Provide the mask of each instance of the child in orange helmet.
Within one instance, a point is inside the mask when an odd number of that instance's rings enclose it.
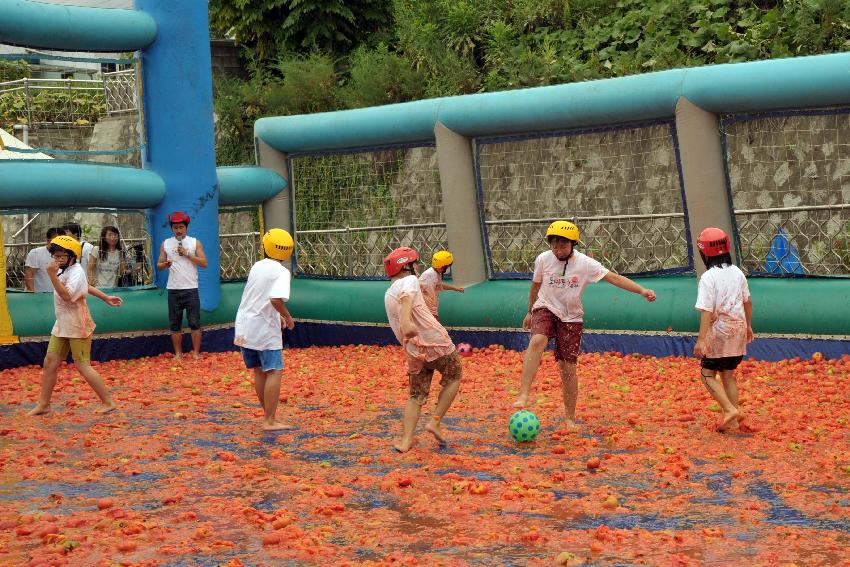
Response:
[[[700,330],[693,354],[701,360],[701,379],[711,395],[722,408],[723,414],[717,430],[724,431],[734,428],[743,417],[739,408],[738,393],[734,372],[746,352],[746,345],[753,340],[752,320],[752,304],[747,281],[742,271],[731,262],[729,237],[722,229],[710,227],[702,231],[698,238],[698,247],[707,271],[700,276],[696,306],[700,313]]]
[[[424,429],[430,433],[442,444],[445,440],[441,425],[441,420],[450,407],[458,392],[462,371],[460,359],[453,342],[446,331],[435,318],[425,303],[416,272],[419,257],[416,251],[405,246],[394,250],[384,259],[385,272],[391,279],[391,284],[385,295],[385,307],[391,328],[405,350],[409,380],[409,398],[404,409],[402,438],[393,445],[396,450],[403,453],[411,448],[422,405],[426,403],[434,371],[440,372],[442,386],[433,415]]]

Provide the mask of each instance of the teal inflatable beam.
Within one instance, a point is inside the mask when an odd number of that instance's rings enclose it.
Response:
[[[119,166],[76,162],[38,161],[0,161],[0,208],[108,207],[113,208],[147,208],[157,205],[165,197],[165,183],[159,175],[151,171]]]
[[[74,51],[117,52],[132,52],[148,46],[155,40],[157,28],[153,18],[143,12],[123,9],[108,9],[51,4],[26,0],[3,0],[0,4],[0,43],[39,48]]]
[[[258,205],[281,192],[287,185],[285,179],[272,170],[251,166],[233,166],[229,167],[218,167],[216,171],[219,184],[219,206],[247,205]]]
[[[835,54],[679,69],[618,78],[509,91],[468,95],[328,113],[259,119],[255,124],[255,135],[276,150],[292,153],[434,140],[434,128],[437,120],[456,133],[469,137],[600,126],[674,117],[676,101],[683,96],[704,110],[716,113],[735,113],[850,104],[850,53]]]

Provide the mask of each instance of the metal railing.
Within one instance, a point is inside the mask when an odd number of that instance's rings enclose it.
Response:
[[[594,258],[610,269],[623,274],[655,273],[676,270],[683,271],[691,267],[684,214],[680,213],[658,214],[581,216],[566,219],[577,224],[581,231],[581,241],[577,249]],[[534,261],[538,254],[547,249],[545,239],[546,230],[550,223],[561,218],[542,218],[544,219],[485,220],[492,266],[494,275],[509,276],[521,276],[531,274],[534,269]]]
[[[734,210],[741,254],[741,264],[749,274],[837,276],[850,276],[850,204],[837,204],[757,209]]]
[[[237,281],[246,279],[252,265],[262,257],[261,233],[257,232],[247,232],[220,235],[220,271],[222,281]],[[152,262],[157,259],[151,255],[149,238],[123,238],[128,259],[133,268],[132,273],[133,285],[149,285],[153,281]],[[6,284],[8,289],[25,289],[25,264],[27,253],[44,243],[4,243],[6,263]]]
[[[371,278],[384,277],[383,259],[392,249],[402,246],[410,246],[419,252],[423,261],[428,261],[434,252],[447,247],[446,223],[420,223],[366,227],[296,231],[297,246],[296,251],[297,271],[310,275],[343,278]]]

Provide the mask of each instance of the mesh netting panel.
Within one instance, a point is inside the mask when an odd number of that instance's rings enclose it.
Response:
[[[246,280],[253,264],[264,257],[262,245],[262,235],[260,231],[258,211],[257,207],[249,208],[230,208],[222,209],[219,214],[220,262],[221,281],[235,281]]]
[[[152,279],[151,246],[150,237],[145,228],[144,213],[133,211],[100,210],[96,211],[58,211],[5,214],[0,217],[4,225],[7,289],[25,289],[25,281],[27,257],[32,250],[45,245],[47,230],[52,227],[62,227],[67,223],[74,222],[81,226],[83,240],[99,247],[102,229],[107,226],[117,227],[124,252],[123,270],[125,277],[121,284],[125,287],[151,284]]]
[[[790,275],[850,275],[850,108],[764,115],[726,116],[721,123],[736,224],[743,267],[751,274]]]
[[[16,63],[5,67],[5,74],[0,77],[0,127],[16,137],[18,141],[7,145],[3,156],[7,159],[50,159],[77,160],[141,166],[142,133],[140,127],[139,63],[132,59],[123,59],[118,63],[101,64],[102,59],[71,58],[46,54],[35,64]]]
[[[446,247],[447,243],[436,151],[432,146],[386,148],[354,153],[292,156],[291,163],[295,213],[296,263],[298,272],[316,276],[354,278],[384,277],[382,259],[397,246],[409,246],[418,250],[426,262],[433,252]]]
[[[477,141],[478,172],[493,277],[526,276],[533,271],[534,258],[546,248],[545,231],[551,220],[568,219],[577,223],[581,230],[581,250],[617,272],[630,274],[685,270],[691,267],[672,123],[598,131],[568,132],[536,137],[483,139]]]

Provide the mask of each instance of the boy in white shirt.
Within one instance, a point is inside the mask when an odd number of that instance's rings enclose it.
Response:
[[[71,353],[77,369],[102,401],[95,411],[100,414],[114,410],[116,406],[102,378],[91,365],[90,360],[93,333],[95,326],[86,302],[86,296],[89,292],[112,306],[120,306],[121,298],[109,296],[88,285],[84,269],[77,261],[83,247],[75,238],[65,235],[53,238],[48,247],[53,259],[46,269],[54,287],[54,301],[56,316],[43,366],[39,403],[27,415],[41,415],[49,412],[51,396],[57,380],[57,371],[60,364]]]
[[[464,294],[464,288],[444,283],[443,277],[453,264],[453,255],[448,251],[437,251],[432,258],[432,266],[419,276],[419,280],[423,297],[427,306],[436,319],[439,320],[439,294],[445,290],[456,291]]]
[[[411,248],[402,247],[394,250],[384,259],[385,272],[391,279],[391,284],[385,295],[385,307],[389,323],[396,337],[405,351],[409,381],[409,397],[403,414],[403,433],[401,439],[394,444],[394,448],[401,453],[407,452],[412,446],[416,427],[421,411],[421,407],[426,403],[435,370],[441,373],[441,390],[433,413],[425,428],[441,444],[446,443],[440,423],[458,393],[462,372],[460,358],[450,337],[425,304],[415,267],[418,260],[418,253]]]
[[[268,231],[262,239],[266,258],[252,265],[235,320],[235,335],[234,344],[240,347],[246,368],[253,370],[255,390],[264,413],[263,430],[269,431],[291,429],[290,425],[277,420],[276,415],[279,400],[283,365],[282,348],[282,327],[294,329],[294,321],[285,304],[290,296],[290,272],[280,263],[289,259],[294,249],[293,239],[287,231],[275,228]]]
[[[27,255],[25,262],[25,290],[29,292],[43,293],[50,292],[54,290],[52,283],[46,268],[52,261],[51,255],[47,245],[31,249]],[[54,237],[64,233],[61,229],[53,227],[47,230],[47,237],[46,242],[49,243]]]
[[[158,270],[169,269],[167,285],[169,318],[172,342],[176,359],[182,358],[183,351],[182,342],[183,337],[182,328],[184,309],[192,338],[193,358],[197,360],[200,356],[202,333],[200,325],[200,305],[198,285],[198,268],[207,268],[208,262],[201,242],[187,234],[190,218],[183,210],[167,215],[174,237],[166,239],[161,245],[157,266]]]
[[[737,424],[744,427],[741,423],[743,419],[738,402],[738,393],[734,372],[746,353],[746,345],[753,340],[752,319],[752,303],[745,275],[738,267],[732,264],[730,252],[731,244],[728,235],[720,229],[711,227],[704,230],[698,237],[698,247],[707,271],[700,276],[696,306],[701,315],[699,335],[694,348],[694,355],[701,359],[701,379],[711,395],[718,403],[724,412],[718,427],[720,432],[730,430]],[[719,372],[720,380],[716,379]]]
[[[576,368],[581,346],[583,322],[583,309],[581,297],[586,286],[602,280],[642,296],[651,302],[656,300],[655,292],[641,286],[630,279],[610,271],[595,260],[573,249],[579,241],[580,234],[578,227],[572,223],[561,220],[552,223],[547,230],[546,237],[551,249],[537,256],[529,297],[528,312],[523,321],[523,328],[531,330],[531,340],[524,356],[520,392],[513,406],[519,408],[527,406],[532,382],[539,367],[542,354],[551,338],[556,339],[555,354],[562,380],[562,395],[566,413],[566,429],[576,430],[575,415],[578,392],[578,384]]]

